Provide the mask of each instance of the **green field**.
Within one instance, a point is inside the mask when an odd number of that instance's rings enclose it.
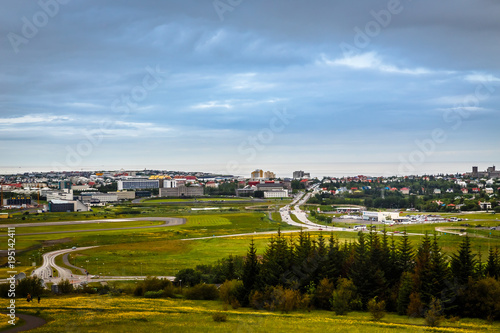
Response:
[[[90,223],[71,225],[58,225],[30,227],[16,227],[16,234],[31,233],[51,232],[72,231],[82,231],[96,229],[107,229],[136,227],[156,225],[161,225],[165,223],[156,221],[152,222],[148,221],[130,221],[128,222],[113,222],[105,223],[107,222]],[[7,234],[7,228],[0,228],[0,234]]]
[[[484,320],[464,319],[456,321],[446,321],[436,328],[425,328],[423,320],[389,314],[379,322],[373,322],[367,312],[353,312],[345,316],[337,316],[331,311],[295,312],[287,314],[276,312],[258,311],[246,308],[232,309],[223,312],[227,315],[227,322],[219,323],[213,321],[212,314],[222,311],[222,304],[218,301],[194,301],[170,299],[149,299],[124,296],[74,296],[42,298],[41,304],[33,303],[29,304],[19,298],[16,303],[18,311],[43,317],[49,322],[32,333],[81,331],[88,332],[173,332],[285,332],[289,331],[306,332],[462,332],[500,332],[500,323],[487,324]],[[7,299],[1,299],[0,304],[3,307],[7,305]],[[2,322],[0,328],[7,325]]]

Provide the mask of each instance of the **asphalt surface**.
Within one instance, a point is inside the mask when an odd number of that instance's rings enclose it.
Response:
[[[39,327],[44,325],[47,322],[42,318],[30,315],[18,313],[16,313],[16,316],[22,319],[26,322],[20,326],[16,325],[9,329],[2,331],[2,333],[13,333],[17,332],[28,331]],[[6,315],[6,312],[2,312],[0,313],[5,313]]]
[[[111,281],[144,280],[146,276],[98,276],[84,274],[85,271],[77,267],[83,274],[73,274],[72,271],[66,268],[58,266],[55,262],[56,257],[68,254],[72,252],[82,251],[98,247],[99,246],[91,246],[89,247],[81,247],[73,249],[66,249],[49,252],[43,255],[43,262],[42,266],[34,270],[31,275],[40,277],[45,282],[50,282],[56,284],[58,284],[62,279],[69,280],[71,284],[79,284],[83,282],[100,282]],[[165,278],[173,281],[176,277],[168,276],[160,276],[157,278]],[[54,269],[57,273],[57,277],[54,277],[53,273]],[[76,266],[70,265],[71,268]]]

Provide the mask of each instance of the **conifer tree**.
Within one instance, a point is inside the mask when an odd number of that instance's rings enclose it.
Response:
[[[468,277],[475,277],[475,269],[477,261],[474,254],[472,252],[470,241],[470,239],[467,234],[461,243],[457,254],[452,254],[451,259],[451,268],[453,275],[457,280],[459,284],[465,285],[468,281]]]
[[[488,258],[486,266],[486,275],[493,278],[498,279],[500,274],[500,267],[499,254],[499,250],[497,246],[494,251],[492,247],[490,247],[489,252]]]
[[[242,306],[247,306],[249,303],[249,296],[251,292],[259,283],[257,280],[259,273],[260,265],[257,257],[256,250],[253,237],[252,239],[247,254],[244,264],[242,280],[243,284],[243,293],[239,300]]]

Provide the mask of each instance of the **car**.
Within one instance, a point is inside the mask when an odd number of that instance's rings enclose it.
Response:
[[[73,245],[72,250],[76,250],[76,248],[78,247],[74,246]]]

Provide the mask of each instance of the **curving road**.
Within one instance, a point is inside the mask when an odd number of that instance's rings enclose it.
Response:
[[[94,278],[85,274],[73,274],[69,269],[58,266],[55,262],[56,257],[67,254],[74,251],[81,251],[97,247],[99,246],[90,246],[88,247],[82,247],[71,249],[66,249],[49,252],[43,255],[43,262],[42,266],[34,270],[31,275],[40,277],[45,282],[49,282],[57,284],[62,280],[65,279],[69,280],[71,284],[79,284],[83,282],[100,282],[107,281],[130,280],[142,280],[146,278],[146,276],[105,276]],[[165,278],[173,281],[176,277],[168,276],[161,276],[157,278]],[[54,269],[57,273],[57,278],[52,275]]]

